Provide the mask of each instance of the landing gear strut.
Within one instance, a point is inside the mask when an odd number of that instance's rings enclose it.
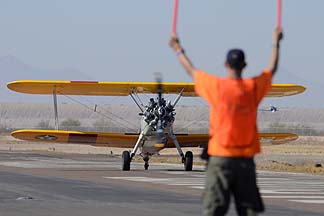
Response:
[[[193,161],[193,153],[191,151],[187,151],[184,155],[180,145],[174,133],[173,134],[173,130],[171,127],[170,131],[170,135],[169,135],[173,141],[178,151],[178,153],[181,158],[182,162],[184,165],[184,170],[187,171],[192,171]]]

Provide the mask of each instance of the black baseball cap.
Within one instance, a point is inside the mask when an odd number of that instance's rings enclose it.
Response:
[[[244,50],[238,49],[230,49],[227,54],[227,58],[226,60],[230,67],[237,69],[241,69],[245,67],[246,66],[245,59],[245,55],[243,51]]]

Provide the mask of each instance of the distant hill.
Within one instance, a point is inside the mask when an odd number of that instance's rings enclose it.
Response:
[[[0,57],[0,71],[1,75],[0,86],[0,101],[27,101],[33,100],[38,101],[43,101],[42,97],[29,97],[25,100],[25,96],[19,95],[10,91],[6,87],[6,83],[11,81],[18,80],[22,80],[26,79],[28,80],[35,79],[42,80],[40,79],[51,80],[90,80],[87,76],[83,74],[79,71],[72,69],[59,69],[55,70],[49,69],[41,69],[36,66],[32,66],[27,64],[16,57],[12,55]]]

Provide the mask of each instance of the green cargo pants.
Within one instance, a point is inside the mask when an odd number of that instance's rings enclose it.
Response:
[[[256,170],[253,158],[216,157],[212,156],[209,159],[207,171],[205,190],[203,194],[203,207],[204,215],[209,216],[218,216],[225,215],[227,212],[229,207],[231,195],[233,195],[235,202],[237,214],[240,216],[251,216],[264,211],[264,207],[256,182]]]

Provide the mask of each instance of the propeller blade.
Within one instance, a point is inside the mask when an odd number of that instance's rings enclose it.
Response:
[[[162,82],[161,74],[157,73],[156,76],[157,87],[158,101],[158,110],[159,110],[163,109],[162,104],[162,95],[163,91]],[[156,132],[157,140],[157,144],[163,144],[162,140],[164,135],[164,133],[162,125],[162,121],[160,113],[159,113],[157,125],[157,134]]]

